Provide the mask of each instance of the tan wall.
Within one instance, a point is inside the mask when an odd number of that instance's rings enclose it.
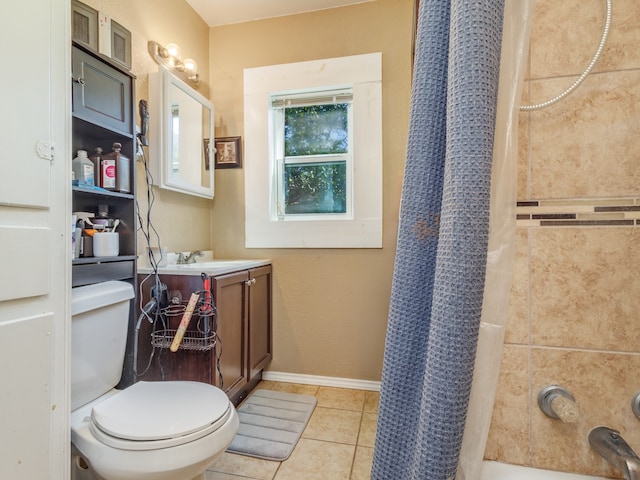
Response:
[[[217,257],[272,258],[274,267],[274,357],[269,369],[275,371],[380,381],[386,323],[395,249],[397,222],[407,131],[410,84],[410,62],[413,0],[378,0],[374,2],[318,12],[212,28],[210,37],[212,94],[216,108],[216,136],[243,136],[243,69],[253,67],[382,51],[383,70],[384,248],[377,249],[244,249],[244,169],[216,170],[213,245]]]
[[[183,58],[192,58],[197,61],[202,82],[199,91],[205,96],[209,97],[209,30],[207,25],[184,0],[119,0],[81,0],[86,4],[110,16],[116,21],[132,32],[132,72],[136,77],[136,115],[138,100],[147,99],[151,103],[148,92],[148,73],[157,71],[158,67],[148,52],[147,44],[150,39],[163,45],[176,42],[181,48]],[[212,224],[211,211],[212,201],[182,194],[154,188],[155,199],[151,214],[152,222],[159,234],[162,245],[168,247],[170,251],[200,249],[210,249]],[[138,161],[136,191],[143,215],[147,213],[147,199],[144,169],[142,163]],[[138,254],[144,254],[146,242],[140,233],[138,239]],[[156,162],[156,158],[149,158],[149,162]],[[148,156],[149,152],[146,147],[145,152]]]
[[[519,201],[538,201],[537,206],[518,206],[517,253],[501,377],[486,457],[519,464],[623,478],[589,449],[587,437],[591,428],[603,424],[619,430],[636,451],[640,450],[640,421],[631,413],[631,398],[640,388],[640,259],[638,219],[640,215],[640,170],[637,163],[640,150],[640,4],[634,0],[613,1],[613,20],[609,41],[597,66],[581,87],[561,102],[542,111],[520,114]],[[538,0],[533,23],[529,77],[524,94],[535,102],[550,99],[572,83],[588,63],[600,40],[606,3],[601,0]],[[543,386],[555,383],[564,385],[574,394],[582,414],[578,424],[564,424],[546,417],[537,407],[537,394]]]

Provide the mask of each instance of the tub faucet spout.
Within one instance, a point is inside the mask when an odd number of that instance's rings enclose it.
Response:
[[[588,437],[590,446],[594,450],[608,462],[615,467],[622,471],[625,475],[626,480],[640,480],[640,459],[626,441],[621,437],[620,432],[607,427],[600,426],[591,430]]]

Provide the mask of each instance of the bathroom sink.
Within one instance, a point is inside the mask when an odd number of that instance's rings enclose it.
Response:
[[[244,270],[270,264],[272,262],[267,259],[249,260],[243,259],[219,259],[193,263],[189,264],[169,264],[165,266],[158,267],[158,274],[164,274],[187,275],[199,275],[202,273],[206,273],[212,276],[225,274],[240,270]],[[138,265],[138,273],[147,274],[152,272],[151,268],[146,266]]]
[[[203,270],[219,268],[226,268],[245,264],[248,260],[211,260],[213,261],[198,262],[190,264],[180,264],[170,265],[170,267],[185,269],[190,270]]]

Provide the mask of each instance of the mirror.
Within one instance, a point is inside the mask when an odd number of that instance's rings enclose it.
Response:
[[[149,104],[150,144],[150,166],[155,186],[162,188],[212,199],[214,195],[213,120],[213,106],[211,102],[188,85],[161,66],[159,71],[149,75],[149,86],[150,100]]]

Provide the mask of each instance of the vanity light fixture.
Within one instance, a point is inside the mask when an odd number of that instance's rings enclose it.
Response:
[[[197,63],[192,59],[181,60],[180,55],[180,47],[172,42],[165,47],[154,41],[148,41],[148,48],[153,59],[159,64],[167,68],[171,71],[177,72],[183,75],[188,80],[197,87],[200,81],[198,71]]]

